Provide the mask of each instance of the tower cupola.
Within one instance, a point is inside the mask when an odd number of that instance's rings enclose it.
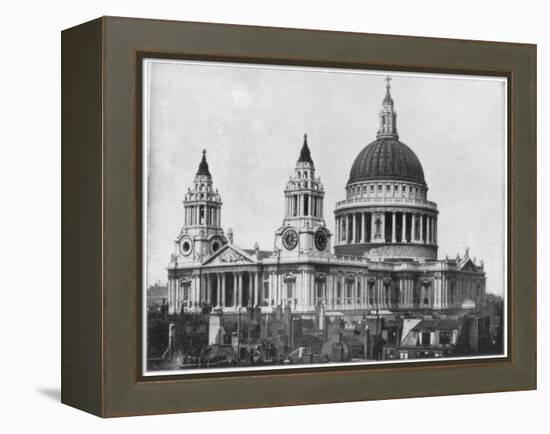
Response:
[[[285,214],[281,228],[276,232],[275,241],[276,248],[280,249],[284,257],[307,255],[327,255],[330,250],[330,240],[331,234],[326,225],[324,218],[324,209],[323,204],[325,192],[320,178],[316,177],[314,164],[308,142],[307,134],[304,134],[302,147],[293,173],[288,180],[285,191]]]
[[[227,241],[221,226],[221,216],[222,200],[218,190],[213,188],[213,180],[206,157],[206,150],[203,150],[201,160],[193,182],[193,187],[189,188],[184,198],[184,224],[176,241],[176,255],[181,257],[180,261],[201,261],[221,248]]]

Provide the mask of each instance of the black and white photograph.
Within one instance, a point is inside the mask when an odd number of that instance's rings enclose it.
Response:
[[[506,355],[506,138],[507,83],[506,78],[157,59],[143,60],[143,214],[144,374],[183,374],[203,371],[264,369],[492,357]]]

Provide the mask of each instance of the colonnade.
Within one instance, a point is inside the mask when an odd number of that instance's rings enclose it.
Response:
[[[408,243],[437,244],[437,220],[435,215],[416,212],[386,211],[374,211],[370,212],[350,212],[336,216],[336,244],[371,243]]]
[[[326,309],[347,311],[354,310],[435,308],[440,309],[460,306],[466,298],[476,301],[483,295],[485,290],[482,279],[470,278],[456,279],[438,275],[423,279],[410,275],[404,275],[396,279],[386,275],[375,275],[363,272],[349,273],[342,272],[320,273],[304,269],[297,272],[287,273],[267,270],[267,272],[245,270],[233,271],[204,271],[187,279],[171,279],[169,283],[169,296],[168,300],[170,313],[178,313],[182,307],[197,307],[203,304],[230,310],[246,307],[289,305],[295,311],[311,312],[322,303]]]
[[[237,308],[259,306],[261,301],[260,289],[260,273],[256,271],[214,271],[212,272],[203,272],[201,276],[201,293],[200,297],[201,301],[214,307],[214,308],[229,307]]]
[[[303,192],[305,193],[287,194],[285,198],[285,216],[289,217],[310,216],[319,218],[323,218],[323,200],[322,193],[316,194],[311,194],[311,192]]]
[[[199,225],[216,226],[221,226],[221,208],[218,206],[212,206],[201,204],[195,205],[185,205],[185,226]]]

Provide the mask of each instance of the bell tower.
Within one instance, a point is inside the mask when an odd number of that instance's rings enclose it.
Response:
[[[201,262],[228,242],[221,227],[221,213],[222,201],[218,189],[214,190],[212,176],[206,158],[206,150],[203,150],[202,158],[193,182],[193,187],[188,189],[183,202],[184,206],[184,224],[179,235],[175,241],[175,256],[179,262]]]
[[[275,249],[281,252],[281,257],[288,257],[304,255],[311,255],[322,256],[330,253],[330,240],[331,234],[326,225],[324,218],[324,188],[319,178],[315,176],[315,169],[307,139],[307,134],[304,134],[303,144],[293,174],[290,178],[284,191],[285,195],[285,214],[282,225],[275,233]]]

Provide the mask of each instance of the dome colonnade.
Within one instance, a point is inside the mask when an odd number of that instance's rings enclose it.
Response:
[[[335,210],[335,253],[341,255],[348,255],[393,258],[414,258],[437,259],[437,204],[427,200],[427,187],[422,166],[414,151],[399,140],[396,123],[397,114],[395,111],[388,78],[380,118],[380,125],[376,140],[365,147],[357,156],[352,166],[346,189],[346,200],[337,202]]]

